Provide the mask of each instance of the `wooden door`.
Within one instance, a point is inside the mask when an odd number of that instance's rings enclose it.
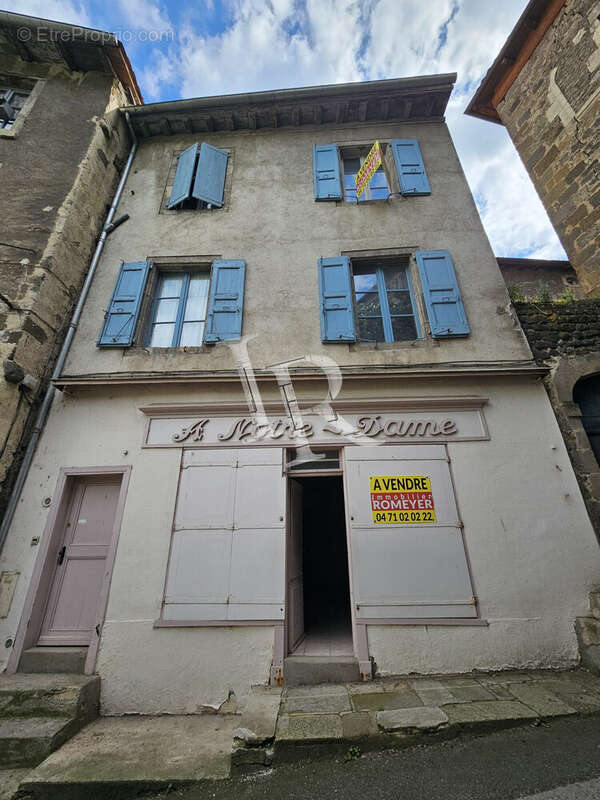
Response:
[[[104,579],[108,552],[112,536],[120,488],[120,476],[92,476],[75,480],[73,485],[60,548],[39,638],[38,645],[89,645],[97,614],[98,603]]]
[[[303,495],[302,484],[298,481],[290,479],[290,514],[288,530],[287,563],[287,578],[288,582],[287,601],[288,649],[291,653],[301,640],[304,634],[304,610],[303,577],[302,537],[303,515],[302,503]]]

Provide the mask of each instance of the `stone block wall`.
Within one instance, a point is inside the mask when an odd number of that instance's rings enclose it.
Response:
[[[551,369],[545,380],[547,390],[566,444],[593,525],[600,541],[600,467],[593,452],[582,422],[581,410],[573,400],[573,389],[580,378],[600,373],[600,300],[583,300],[563,303],[514,303],[515,309],[536,360]]]
[[[0,380],[0,517],[4,510],[32,426],[90,262],[91,256],[130,147],[129,137],[117,107],[126,101],[121,85],[111,77],[94,73],[72,73],[61,67],[0,58],[0,74],[20,75],[37,81],[37,97],[16,137],[0,138],[0,178],[12,190],[0,199],[0,216],[3,222],[0,252]],[[21,375],[31,375],[37,382],[37,389],[17,384]]]
[[[507,129],[527,169],[581,283],[590,296],[600,296],[600,124],[600,0],[568,0],[497,108],[500,117]]]

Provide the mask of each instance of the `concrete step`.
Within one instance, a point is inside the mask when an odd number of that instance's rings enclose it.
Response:
[[[305,685],[314,685],[328,683],[337,683],[354,682],[360,679],[359,663],[354,656],[288,656],[284,661],[283,675],[285,687],[293,687]]]
[[[0,675],[0,718],[36,716],[52,716],[83,717],[87,720],[97,717],[100,694],[100,678],[96,676],[39,674],[27,674],[20,673],[12,675]]]
[[[37,765],[78,731],[82,726],[76,718],[60,716],[61,717],[17,717],[0,719],[0,763],[4,769]]]
[[[98,716],[100,689],[100,678],[96,676],[37,674],[0,675],[0,770],[37,765],[90,721]]]
[[[575,627],[578,640],[582,666],[595,673],[600,674],[600,619],[592,617],[584,617],[576,619]]]
[[[27,775],[20,785],[18,797],[29,800],[62,800],[134,798],[145,792],[171,794],[202,781],[226,779],[230,773],[232,733],[237,719],[235,715],[200,714],[185,716],[167,715],[160,717],[137,716],[107,717],[94,721]]]
[[[589,598],[591,613],[594,618],[600,620],[600,590],[589,593]]]
[[[24,673],[83,674],[87,651],[87,647],[35,647],[23,651],[19,664],[18,671]]]

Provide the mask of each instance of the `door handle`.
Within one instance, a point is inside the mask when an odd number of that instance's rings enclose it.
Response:
[[[58,556],[57,564],[60,565],[63,563],[66,551],[66,547],[64,544],[59,551]]]

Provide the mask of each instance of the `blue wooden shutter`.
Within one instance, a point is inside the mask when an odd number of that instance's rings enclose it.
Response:
[[[319,283],[322,342],[351,342],[356,340],[351,273],[350,272],[350,262],[349,257],[319,258]]]
[[[314,188],[315,200],[320,201],[333,201],[342,199],[342,187],[341,182],[338,149],[337,145],[314,145],[313,150]]]
[[[207,344],[226,340],[240,339],[241,335],[244,295],[245,261],[241,260],[214,260],[209,294],[207,320],[204,339]]]
[[[131,346],[138,317],[142,298],[150,265],[149,261],[123,263],[120,270],[97,344],[98,347],[127,347]]]
[[[200,148],[200,154],[192,193],[193,197],[220,208],[223,204],[223,197],[228,157],[228,153],[203,142]]]
[[[392,139],[391,144],[398,175],[402,195],[413,195],[418,196],[431,194],[430,188],[420,148],[416,139]]]
[[[422,284],[432,335],[436,338],[468,335],[470,331],[460,293],[452,260],[449,252],[444,250],[437,251],[419,251],[415,253]]]
[[[190,196],[198,145],[197,142],[179,155],[174,182],[168,206],[169,209],[173,208],[189,198]]]

